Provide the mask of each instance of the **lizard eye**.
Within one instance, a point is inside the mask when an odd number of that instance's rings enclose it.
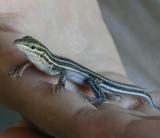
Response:
[[[40,54],[41,59],[43,56],[44,58],[44,53]]]
[[[35,46],[31,46],[31,49],[35,49]]]

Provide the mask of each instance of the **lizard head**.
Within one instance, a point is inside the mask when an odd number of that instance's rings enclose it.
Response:
[[[17,48],[23,53],[27,56],[28,60],[32,62],[32,63],[39,64],[45,63],[47,62],[46,53],[45,55],[47,48],[45,46],[35,39],[30,36],[26,36],[20,39],[16,39],[14,42]]]
[[[35,56],[42,57],[44,55],[45,51],[47,48],[41,43],[37,40],[33,38],[30,36],[25,36],[25,37],[18,39],[17,38],[14,42],[17,48],[22,52],[28,57]]]
[[[25,52],[30,52],[30,53],[34,52],[39,49],[40,51],[42,46],[43,47],[44,47],[43,44],[42,44],[37,40],[33,38],[30,36],[26,36],[20,39],[16,39],[14,42],[19,50],[26,54],[28,54]]]

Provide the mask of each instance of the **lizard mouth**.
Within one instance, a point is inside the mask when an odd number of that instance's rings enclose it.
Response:
[[[15,45],[16,44],[20,42],[20,39],[15,39],[17,40],[14,40]]]
[[[30,51],[27,46],[18,41],[18,42],[15,43],[15,45],[18,49],[19,50],[23,53],[26,54],[30,52]]]

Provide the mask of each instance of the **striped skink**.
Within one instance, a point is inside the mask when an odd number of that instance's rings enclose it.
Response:
[[[153,102],[152,98],[148,93],[146,89],[136,86],[128,84],[126,84],[111,80],[102,76],[87,68],[83,66],[78,63],[71,60],[54,54],[42,44],[38,41],[30,36],[26,36],[20,39],[16,39],[15,42],[17,48],[26,55],[27,59],[39,69],[49,75],[59,75],[59,81],[57,85],[57,89],[65,86],[65,84],[66,80],[70,80],[76,82],[74,83],[82,84],[86,84],[90,86],[93,91],[95,95],[95,97],[88,97],[89,101],[92,103],[102,103],[106,98],[105,94],[108,93],[115,95],[128,95],[140,97],[144,98],[149,105],[155,107],[156,107]],[[12,75],[14,74],[12,71]]]

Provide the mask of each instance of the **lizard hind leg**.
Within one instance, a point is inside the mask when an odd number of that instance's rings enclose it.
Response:
[[[88,99],[90,103],[95,104],[102,104],[106,99],[105,95],[98,86],[94,80],[87,80],[88,83],[93,91],[95,95],[95,97],[87,97],[87,99]]]

